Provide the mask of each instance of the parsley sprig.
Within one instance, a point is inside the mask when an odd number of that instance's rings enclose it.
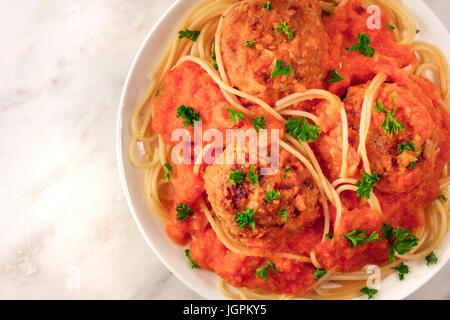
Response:
[[[251,209],[246,209],[244,212],[236,214],[235,219],[235,220],[238,224],[238,229],[244,229],[249,224],[253,231],[255,228],[255,222],[253,216],[255,212],[255,210]]]
[[[274,190],[272,190],[267,192],[265,197],[264,200],[270,203],[271,202],[279,198],[281,195],[280,191]]]
[[[229,115],[229,121],[232,122],[236,122],[238,123],[242,121],[245,116],[244,113],[231,109],[226,106],[225,107]]]
[[[337,70],[335,69],[334,68],[331,72],[330,76],[328,80],[329,83],[334,83],[339,82],[344,80]]]
[[[258,174],[255,170],[255,169],[254,165],[252,165],[247,175],[248,180],[251,182],[253,186],[259,184],[259,178]]]
[[[283,208],[279,210],[279,213],[282,217],[282,221],[285,222],[287,221],[287,210]]]
[[[200,31],[193,31],[191,30],[188,29],[184,30],[180,30],[179,33],[179,39],[187,38],[188,39],[194,42],[196,42],[200,34]]]
[[[186,258],[187,256],[188,262],[189,264],[192,269],[199,268],[201,268],[196,264],[195,264],[191,258],[190,254],[190,250],[188,249],[186,249],[185,252]]]
[[[383,224],[382,229],[383,235],[383,239],[387,239],[391,246],[389,250],[389,259],[391,262],[395,262],[395,251],[400,255],[404,254],[410,250],[414,247],[418,245],[418,238],[408,230],[403,228],[399,229],[390,226],[386,224]]]
[[[444,195],[439,195],[437,198],[437,200],[441,200],[445,202],[447,202],[448,198]]]
[[[176,210],[177,211],[176,220],[180,220],[183,223],[190,217],[194,214],[193,210],[187,205],[183,203],[181,203],[177,205]]]
[[[286,64],[285,63],[283,60],[280,60],[275,58],[275,65],[273,70],[271,74],[271,78],[282,75],[289,76],[292,74],[291,66],[290,65],[282,66]]]
[[[167,182],[170,180],[170,172],[172,171],[173,167],[169,164],[164,164],[163,168],[164,172],[164,181]]]
[[[286,129],[288,134],[292,136],[298,140],[305,141],[315,141],[321,133],[321,128],[308,122],[305,117],[300,117],[298,118],[289,118],[285,124]]]
[[[295,37],[295,32],[292,32],[290,29],[289,23],[287,22],[279,22],[275,30],[277,34],[281,33],[285,33],[288,37],[291,42]]]
[[[212,44],[212,51],[211,58],[213,63],[212,63],[214,68],[217,70],[219,69],[217,62],[217,60],[215,59],[217,59],[215,47],[216,44],[215,41]]]
[[[283,179],[287,179],[288,177],[289,172],[291,171],[291,167],[288,167],[284,169],[284,174]]]
[[[434,252],[431,252],[427,257],[426,255],[427,266],[430,266],[432,264],[436,264],[438,262],[438,258],[436,256]]]
[[[272,5],[273,4],[269,1],[265,2],[265,3],[263,7],[264,8],[268,11],[266,12],[270,12]]]
[[[377,111],[385,114],[387,116],[386,117],[381,126],[381,129],[383,129],[385,133],[392,137],[394,133],[398,135],[400,131],[404,131],[405,129],[405,125],[398,122],[394,117],[396,109],[396,107],[388,112],[385,108],[380,99],[378,99],[376,104],[377,105],[373,107],[375,111]],[[394,100],[395,96],[394,94],[390,97]]]
[[[195,123],[201,121],[202,119],[200,113],[194,112],[196,111],[192,108],[183,105],[178,108],[177,109],[177,118],[182,118],[183,120],[183,124],[186,128],[190,125],[195,126]]]
[[[416,151],[417,150],[413,141],[411,140],[409,140],[401,144],[398,148],[398,155],[401,155],[404,151],[408,150],[412,151]]]
[[[379,175],[376,173],[374,173],[370,175],[369,174],[365,172],[363,175],[362,179],[356,182],[356,186],[358,187],[357,194],[357,196],[361,197],[361,199],[370,199],[370,197],[371,193],[376,181],[379,181],[380,179]]]
[[[398,267],[394,267],[391,269],[396,270],[399,272],[399,280],[404,280],[404,276],[409,273],[409,266],[401,262],[401,263]]]
[[[366,287],[362,289],[361,288],[360,292],[367,295],[368,297],[368,299],[374,299],[374,295],[379,291],[377,289],[373,289]]]
[[[250,40],[252,41],[247,41],[246,45],[245,47],[247,48],[251,48],[256,45],[257,41],[255,40]]]
[[[358,32],[358,43],[357,43],[352,47],[345,48],[345,50],[352,51],[350,52],[357,51],[358,51],[366,57],[373,57],[375,53],[375,49],[373,47],[369,47],[370,42],[371,44],[371,38],[367,37],[366,33],[360,34]]]
[[[318,280],[327,273],[325,269],[321,268],[319,268],[314,271],[314,279],[317,281]]]
[[[247,117],[251,122],[254,128],[257,133],[261,130],[265,129],[267,125],[267,123],[264,116],[262,115],[261,117],[257,118],[253,118]]]
[[[234,170],[232,170],[229,178],[232,184],[233,185],[235,186],[243,182],[244,180],[244,175],[242,171]]]
[[[353,230],[352,232],[345,234],[341,235],[349,241],[350,250],[351,248],[352,250],[354,246],[358,246],[370,242],[376,243],[379,239],[379,234],[375,231],[373,231],[368,237],[365,235],[366,231],[364,230],[360,230],[356,229],[358,230]]]
[[[269,281],[269,276],[268,274],[269,268],[272,269],[273,273],[276,274],[280,272],[276,269],[276,268],[275,264],[271,261],[265,265],[259,268],[257,268],[255,273],[256,277],[260,277],[266,280],[267,281]]]

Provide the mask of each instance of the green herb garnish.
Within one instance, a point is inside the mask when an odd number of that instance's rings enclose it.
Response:
[[[409,266],[405,265],[402,261],[401,263],[398,267],[394,267],[390,269],[397,270],[399,273],[399,280],[404,280],[404,275],[409,273]]]
[[[375,231],[373,231],[368,237],[365,235],[366,231],[364,230],[353,230],[352,232],[345,234],[341,235],[349,241],[350,250],[351,248],[352,250],[354,246],[358,246],[370,242],[376,243],[379,239],[379,234]]]
[[[177,109],[177,118],[182,118],[183,120],[183,124],[186,128],[190,125],[195,126],[195,123],[201,121],[202,119],[200,113],[196,113],[194,109],[183,105],[178,108]]]
[[[190,255],[190,251],[191,250],[187,249],[185,251],[186,258],[187,256],[188,262],[189,264],[192,269],[199,268],[199,266],[192,261],[194,260],[192,260]]]
[[[275,30],[277,34],[281,33],[285,33],[288,37],[291,42],[294,38],[295,36],[295,33],[290,30],[290,27],[288,22],[279,22],[277,28],[276,26]]]
[[[181,203],[177,205],[176,210],[177,211],[176,220],[180,220],[183,224],[189,217],[191,217],[194,213],[191,208],[187,205],[183,203]]]
[[[299,118],[289,118],[286,123],[285,126],[288,134],[292,136],[298,140],[304,141],[315,141],[321,133],[321,128],[308,122],[304,116]]]
[[[258,185],[259,183],[259,178],[258,173],[256,173],[254,165],[252,165],[248,174],[247,173],[247,177],[252,184],[253,185]]]
[[[255,222],[253,216],[255,212],[255,210],[251,209],[246,209],[244,212],[236,214],[235,219],[235,220],[238,224],[238,229],[244,229],[249,224],[253,231],[255,228]]]
[[[186,29],[187,30],[182,31],[184,30],[179,31],[179,39],[187,38],[188,39],[194,42],[196,42],[200,34],[200,31],[193,31]]]
[[[356,43],[353,47],[345,48],[345,50],[348,50],[352,52],[354,51],[358,51],[366,57],[373,57],[375,53],[375,49],[373,47],[369,47],[370,42],[371,44],[371,39],[366,36],[366,33],[360,34],[358,32],[358,43]]]
[[[255,273],[256,277],[260,277],[266,280],[267,281],[269,281],[268,271],[270,267],[275,275],[276,274],[280,272],[276,269],[276,268],[273,262],[270,262],[265,265],[257,269]]]
[[[331,72],[330,78],[329,78],[328,82],[330,83],[334,83],[339,82],[343,80],[344,80],[337,70],[335,69],[334,68]]]
[[[168,164],[164,164],[163,168],[164,172],[164,181],[167,182],[170,180],[170,172],[171,172],[173,168],[172,166]]]
[[[361,197],[361,199],[370,199],[370,197],[371,193],[376,181],[379,181],[380,179],[377,173],[372,173],[374,174],[370,175],[367,173],[363,173],[363,175],[362,179],[356,182],[356,186],[358,187],[357,194],[357,196]]]
[[[275,59],[275,65],[273,70],[271,74],[271,78],[282,75],[289,76],[293,73],[292,72],[290,65],[282,66],[286,63],[283,60]]]
[[[264,200],[268,202],[272,202],[274,200],[278,199],[281,195],[280,191],[272,190],[267,192],[265,197]]]

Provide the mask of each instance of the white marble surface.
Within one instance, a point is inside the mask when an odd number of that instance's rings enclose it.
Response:
[[[132,60],[141,42],[154,23],[174,0],[0,0],[0,37],[1,41],[0,80],[0,212],[0,299],[200,299],[166,269],[143,240],[130,214],[123,197],[116,166],[115,145],[116,114],[123,82]],[[422,299],[450,299],[450,266],[446,266],[433,280],[411,297]],[[449,30],[450,0],[428,0],[427,2],[446,24]]]

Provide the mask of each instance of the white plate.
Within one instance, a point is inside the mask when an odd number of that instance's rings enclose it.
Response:
[[[117,133],[117,151],[119,171],[126,199],[135,220],[143,236],[161,260],[177,277],[198,294],[207,299],[225,299],[217,288],[217,277],[214,273],[201,270],[193,270],[189,268],[182,247],[172,243],[165,233],[164,224],[150,213],[144,198],[144,184],[143,171],[134,167],[129,160],[127,151],[130,139],[129,124],[133,110],[142,96],[149,83],[148,76],[169,44],[170,39],[169,35],[176,35],[178,25],[186,13],[201,0],[177,0],[156,24],[145,39],[135,58],[126,80],[122,95],[119,109]],[[382,287],[377,295],[377,299],[403,299],[414,292],[433,277],[450,260],[450,237],[446,237],[442,250],[436,251],[440,262],[433,267],[427,268],[424,260],[409,262],[411,271],[403,281],[399,281],[397,275],[393,274],[382,283]],[[438,46],[450,62],[450,36],[446,29],[431,10],[420,0],[404,1],[406,6],[413,15],[421,32],[418,37],[418,41],[425,41]]]

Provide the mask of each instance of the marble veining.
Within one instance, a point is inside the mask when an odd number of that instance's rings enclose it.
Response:
[[[126,75],[136,51],[153,24],[173,2],[173,0],[15,0],[5,0],[0,3],[0,37],[2,41],[2,58],[0,62],[0,200],[2,207],[0,214],[0,299],[201,299],[166,269],[141,237],[124,200],[116,167],[115,144],[116,115],[121,91]],[[410,298],[427,298],[450,299],[450,287],[441,285],[450,281],[450,268],[448,267]],[[449,29],[450,24],[446,16],[450,11],[450,2],[443,0],[428,0],[428,4],[439,14]]]

